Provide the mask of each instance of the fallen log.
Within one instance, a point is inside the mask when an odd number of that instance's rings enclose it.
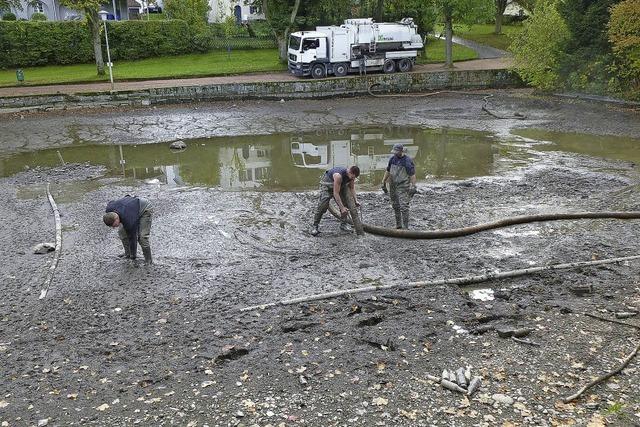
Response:
[[[56,233],[56,242],[54,254],[54,257],[50,266],[45,280],[42,287],[39,299],[43,299],[46,297],[50,284],[52,280],[59,261],[61,250],[62,238],[60,214],[56,203],[50,191],[50,184],[47,182],[47,196],[54,214]]]
[[[428,286],[457,285],[465,285],[499,279],[510,278],[547,271],[577,268],[615,263],[640,259],[640,255],[630,256],[591,261],[587,261],[559,264],[500,272],[494,272],[478,275],[466,276],[448,279],[442,279],[427,281],[421,281],[405,283],[398,283],[383,285],[377,285],[364,287],[339,290],[326,293],[307,296],[291,299],[251,306],[240,309],[240,311],[249,311],[278,306],[289,305],[333,298],[348,295],[392,289],[398,289],[415,288]]]

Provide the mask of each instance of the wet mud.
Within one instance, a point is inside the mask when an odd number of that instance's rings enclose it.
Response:
[[[33,167],[0,179],[2,226],[0,326],[0,421],[5,425],[52,425],[366,426],[587,425],[590,421],[630,426],[639,423],[638,361],[570,405],[560,401],[593,378],[616,366],[637,344],[637,330],[583,316],[584,311],[605,317],[640,310],[640,263],[634,262],[535,275],[487,283],[493,299],[475,299],[457,285],[389,291],[243,313],[242,307],[341,289],[453,277],[575,261],[637,255],[640,222],[597,220],[535,223],[449,240],[411,241],[342,232],[329,214],[322,221],[318,238],[307,234],[317,194],[311,189],[230,191],[220,186],[180,186],[111,175],[105,165],[72,163],[58,166]],[[276,103],[259,102],[141,110],[17,116],[0,124],[3,156],[84,144],[137,144],[217,136],[317,130],[347,126],[395,126],[452,127],[502,136],[524,129],[625,137],[632,144],[640,138],[639,113],[605,105],[538,98],[522,91],[497,94],[492,107],[505,113],[522,112],[528,120],[500,120],[482,113],[477,95],[450,94],[436,99],[353,99]],[[413,198],[411,227],[428,229],[455,228],[516,215],[567,211],[640,210],[640,177],[633,157],[541,149],[539,144],[519,140],[526,148],[520,165],[502,169],[498,163],[489,175],[449,179],[421,171],[420,194]],[[156,263],[151,267],[117,258],[122,249],[116,235],[100,221],[107,200],[131,193],[152,200],[154,210],[151,243]],[[31,246],[55,239],[54,219],[44,193],[47,180],[62,214],[63,253],[46,299],[37,299],[53,254],[33,255]],[[471,398],[436,385],[426,377],[467,366],[482,379],[482,386]],[[366,223],[391,226],[393,213],[383,193],[364,187],[360,193]],[[530,345],[499,337],[496,328],[531,328]],[[588,284],[589,292],[571,291]],[[638,324],[638,315],[624,320]]]

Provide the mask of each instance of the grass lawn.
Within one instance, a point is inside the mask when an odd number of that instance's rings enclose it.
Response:
[[[462,38],[474,41],[481,44],[508,51],[513,37],[523,29],[523,25],[502,25],[502,34],[497,35],[493,33],[495,26],[492,24],[475,24],[471,26],[465,25],[454,25],[454,34]],[[442,25],[437,25],[434,30],[438,34],[444,33],[444,29]]]
[[[418,59],[417,63],[421,64],[430,63],[445,63],[445,41],[428,36],[425,48],[422,55]],[[477,53],[472,49],[459,45],[454,44],[452,50],[453,60],[454,62],[474,59],[478,58]]]
[[[116,81],[214,76],[258,72],[281,71],[286,69],[286,65],[279,63],[277,49],[259,49],[255,50],[235,50],[229,54],[225,51],[219,51],[203,54],[193,54],[169,57],[153,58],[135,61],[114,61],[113,74]],[[107,81],[109,80],[108,72],[103,76],[97,76],[95,64],[78,64],[76,65],[33,67],[24,69],[25,85],[37,85]],[[444,62],[444,41],[429,37],[424,54],[418,58],[418,63],[433,63]],[[478,58],[476,53],[471,49],[455,44],[453,50],[454,62]],[[15,70],[0,70],[0,87],[17,86]]]
[[[277,49],[262,49],[258,50],[242,50],[232,51],[229,56],[226,51],[219,51],[203,54],[193,54],[170,57],[153,58],[135,61],[114,61],[113,73],[115,80],[129,80],[198,77],[285,70],[287,65],[279,63]],[[34,85],[104,81],[109,81],[108,70],[105,66],[106,75],[97,77],[95,64],[77,64],[79,65],[34,67],[24,69],[25,85]],[[0,86],[16,86],[16,79],[15,70],[0,70]]]

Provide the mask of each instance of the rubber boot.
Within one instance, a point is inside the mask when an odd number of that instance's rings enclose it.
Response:
[[[404,229],[408,229],[409,227],[409,214],[408,212],[404,212],[402,215],[402,228]]]
[[[396,229],[401,229],[402,227],[402,217],[400,212],[399,211],[395,211],[395,217],[396,225]]]
[[[142,251],[144,256],[145,262],[145,264],[149,265],[153,263],[152,261],[152,257],[150,247],[148,248],[144,248],[143,246]]]
[[[124,253],[123,255],[119,255],[120,258],[125,257],[123,258],[128,259],[131,257],[130,248],[127,240],[126,243],[123,239],[122,241],[122,244],[124,249]]]

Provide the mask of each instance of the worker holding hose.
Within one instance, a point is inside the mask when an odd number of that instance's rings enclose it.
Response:
[[[347,197],[347,187],[349,187],[353,193],[355,198],[355,205],[359,206],[355,192],[354,182],[356,178],[361,174],[358,166],[353,165],[348,168],[340,167],[335,167],[325,172],[320,180],[319,191],[319,202],[315,213],[313,226],[310,233],[313,237],[319,235],[319,225],[322,217],[328,209],[330,201],[333,198],[338,206],[342,218],[345,220],[348,214],[348,210],[344,202],[343,197]],[[348,230],[348,224],[342,222],[340,226],[342,230]]]
[[[103,217],[103,221],[106,225],[114,228],[118,228],[118,234],[124,246],[124,258],[136,259],[137,251],[137,243],[139,242],[143,253],[146,264],[152,264],[152,259],[149,241],[152,211],[150,202],[145,199],[127,195],[123,198],[109,202],[106,208],[106,212]]]
[[[389,160],[388,165],[382,180],[382,189],[385,194],[389,194],[395,215],[397,229],[408,229],[409,225],[409,207],[411,198],[417,193],[416,186],[415,166],[412,159],[405,154],[405,147],[401,144],[394,144],[392,151],[393,156]],[[390,183],[387,189],[387,182]]]

